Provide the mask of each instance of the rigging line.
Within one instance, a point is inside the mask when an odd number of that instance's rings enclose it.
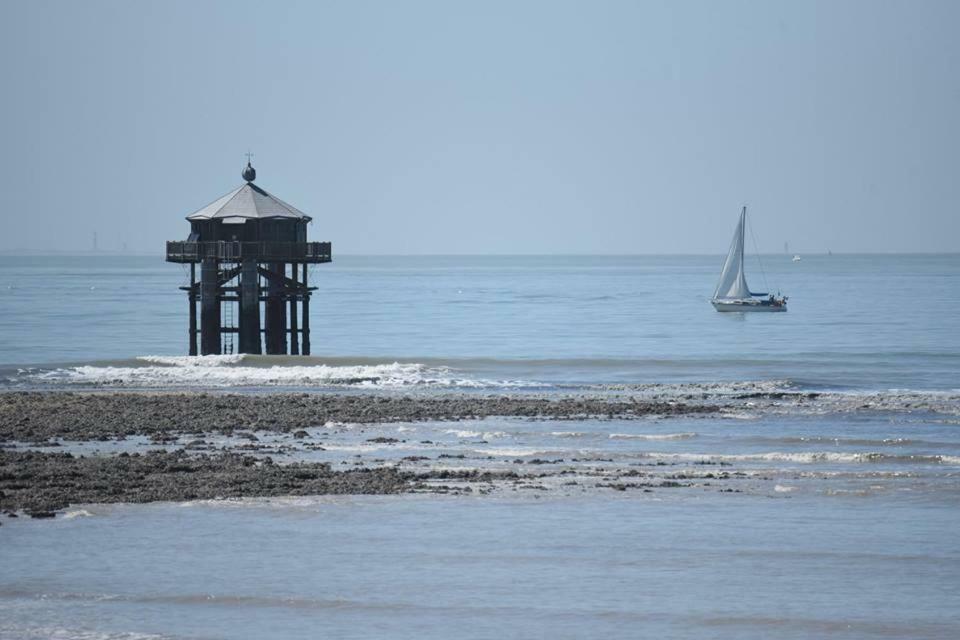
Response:
[[[752,225],[748,226],[754,246],[758,262],[766,291],[769,292],[770,288],[767,281],[760,256],[759,250],[756,241],[755,236],[753,232]]]

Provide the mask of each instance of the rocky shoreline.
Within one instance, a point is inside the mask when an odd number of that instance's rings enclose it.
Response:
[[[462,420],[497,416],[573,420],[599,416],[626,419],[655,415],[669,416],[717,412],[717,406],[628,400],[585,396],[553,399],[536,397],[451,395],[419,397],[378,395],[294,394],[247,395],[198,393],[134,393],[15,392],[0,394],[0,443],[45,441],[54,438],[78,441],[106,440],[136,435],[157,436],[185,433],[206,434],[212,432],[230,433],[236,430],[266,430],[286,433],[331,422],[367,424],[431,420]]]
[[[241,445],[214,450],[185,443],[189,438],[216,435],[246,436],[252,431],[280,434],[297,442],[306,436],[304,429],[338,422],[371,425],[416,421],[481,419],[494,416],[560,420],[581,420],[596,417],[624,419],[716,412],[715,407],[592,397],[550,398],[498,396],[444,396],[418,397],[375,395],[294,394],[244,395],[193,393],[117,393],[28,392],[0,394],[0,510],[8,515],[20,512],[36,517],[51,517],[71,504],[200,500],[204,499],[344,494],[393,494],[427,490],[441,492],[449,488],[437,482],[482,483],[519,478],[516,473],[425,467],[415,471],[386,463],[335,471],[328,462],[293,462],[278,464],[258,445]],[[146,436],[153,442],[180,443],[180,448],[89,455],[35,450],[64,443],[123,441],[132,436]],[[367,442],[397,442],[381,436]],[[244,451],[245,446],[261,449],[260,453]]]
[[[181,449],[173,452],[157,451],[109,456],[75,456],[69,453],[53,453],[33,451],[0,451],[0,509],[8,513],[22,511],[34,517],[53,517],[55,511],[79,503],[141,503],[157,501],[180,501],[243,497],[269,497],[289,495],[368,494],[394,494],[410,490],[415,484],[415,476],[389,467],[332,471],[329,464],[294,463],[287,465],[274,464],[271,459],[231,453],[192,455]]]

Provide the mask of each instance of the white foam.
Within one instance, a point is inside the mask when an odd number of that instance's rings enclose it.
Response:
[[[147,366],[78,366],[31,374],[26,377],[40,382],[94,386],[149,388],[164,387],[190,387],[333,386],[376,388],[395,388],[417,386],[464,388],[503,388],[544,387],[540,383],[518,380],[490,380],[465,377],[446,367],[430,367],[417,363],[395,363],[371,365],[335,366],[321,364],[306,366],[244,366],[244,356],[240,355],[183,357],[145,356],[137,359],[151,364]]]
[[[804,464],[829,463],[859,464],[864,463],[883,463],[960,465],[960,456],[930,455],[894,455],[875,452],[799,452],[795,453],[779,452],[772,452],[749,454],[708,454],[686,453],[651,453],[642,453],[642,457],[683,461],[751,462],[783,462]]]
[[[622,385],[606,385],[612,389],[623,389],[646,396],[651,396],[661,399],[672,397],[706,396],[717,397],[746,394],[785,393],[799,392],[789,380],[760,380],[755,381],[694,382],[682,383],[649,383]]]
[[[225,366],[240,363],[246,356],[243,354],[235,354],[233,355],[213,355],[191,356],[160,356],[154,355],[140,356],[136,358],[137,360],[154,364],[173,366],[190,366],[194,367],[201,366],[207,367],[218,366]]]
[[[106,632],[77,629],[70,629],[58,627],[40,627],[10,626],[2,625],[0,629],[0,637],[7,638],[17,638],[21,640],[164,640],[170,638],[169,636],[135,632]]]
[[[776,484],[774,487],[774,491],[778,493],[789,493],[795,491],[796,487],[784,485]]]
[[[686,432],[682,433],[658,434],[636,434],[614,433],[608,435],[609,439],[630,439],[654,441],[679,440],[697,437],[698,434],[691,432]]]
[[[719,413],[722,418],[742,420],[756,420],[759,416],[755,414],[746,413],[742,412],[733,412],[726,411]]]
[[[91,517],[94,515],[92,513],[84,509],[80,509],[76,510],[68,511],[62,516],[66,519],[71,519],[79,517]]]
[[[485,432],[470,430],[447,429],[443,431],[446,434],[454,435],[458,438],[464,439],[479,438],[484,440],[488,440],[506,437],[506,433],[502,431],[483,431]]]
[[[446,429],[443,433],[454,435],[460,438],[476,438],[481,436],[481,432],[477,431],[465,430],[450,429]]]
[[[754,411],[761,412],[820,415],[834,412],[883,411],[901,412],[930,411],[960,417],[960,389],[937,390],[898,389],[837,391],[825,390],[810,391],[799,387],[787,380],[748,381],[632,384],[624,385],[599,385],[604,388],[628,391],[637,398],[670,402],[695,402],[716,403],[727,408],[720,414],[722,418],[747,420],[759,417]]]
[[[847,413],[865,411],[910,413],[919,411],[940,413],[960,417],[960,395],[956,391],[932,390],[875,390],[873,391],[833,391],[821,392],[814,395],[802,394],[790,395],[772,400],[757,400],[756,407],[766,412],[778,413],[822,415],[832,413]]]
[[[487,455],[501,457],[522,457],[536,455],[550,455],[557,452],[553,452],[546,450],[533,448],[513,447],[491,447],[473,452],[482,455]]]
[[[357,453],[369,453],[387,450],[391,451],[408,450],[429,450],[436,449],[437,445],[426,445],[417,443],[395,442],[386,442],[382,443],[338,444],[332,444],[326,443],[322,444],[323,449],[330,452]]]

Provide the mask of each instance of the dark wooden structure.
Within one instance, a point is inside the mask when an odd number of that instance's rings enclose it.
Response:
[[[191,233],[187,241],[167,241],[166,261],[190,264],[190,285],[180,288],[187,292],[189,303],[189,355],[232,353],[309,355],[311,350],[309,305],[311,293],[317,288],[308,285],[308,265],[331,262],[331,244],[327,242],[307,242],[307,227],[310,217],[255,185],[256,173],[249,161],[242,174],[247,183],[186,218],[191,224]]]

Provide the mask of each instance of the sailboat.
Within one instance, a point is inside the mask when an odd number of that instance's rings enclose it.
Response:
[[[723,266],[718,284],[711,300],[712,305],[718,312],[786,312],[787,297],[778,295],[751,292],[745,278],[744,266],[744,235],[746,223],[746,207],[743,206],[729,251]]]

